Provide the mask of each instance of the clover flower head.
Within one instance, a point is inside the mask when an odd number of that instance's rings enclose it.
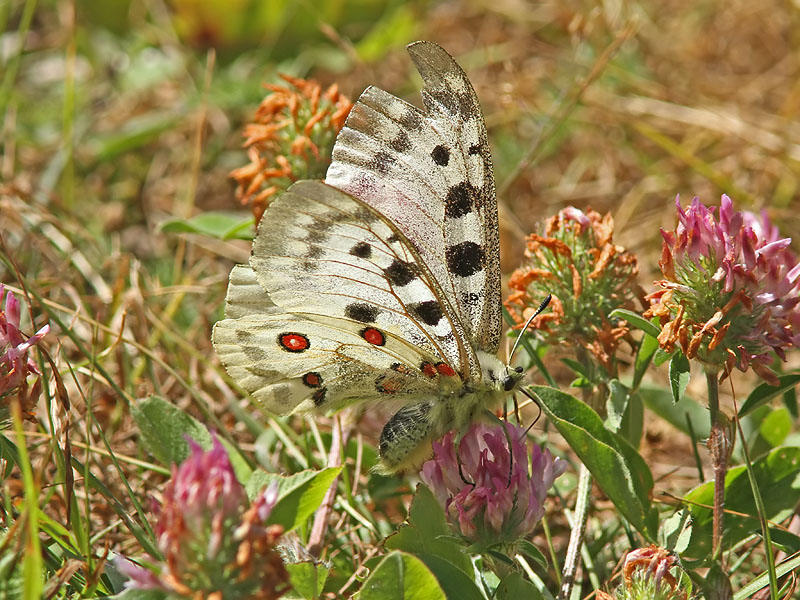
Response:
[[[534,319],[532,326],[546,343],[555,345],[564,342],[587,349],[609,373],[613,373],[614,357],[621,340],[628,335],[629,330],[626,321],[610,317],[612,311],[619,308],[634,309],[634,299],[643,296],[636,282],[638,263],[636,257],[613,241],[614,224],[610,213],[603,216],[590,209],[585,212],[569,206],[547,220],[543,234],[533,233],[528,238],[524,264],[513,273],[509,281],[510,294],[505,304],[518,326],[522,325],[548,294],[552,294],[551,308]]]
[[[5,286],[0,283],[0,399],[16,391],[23,403],[23,409],[29,417],[38,397],[40,389],[40,379],[32,387],[28,387],[28,376],[32,374],[41,376],[42,374],[29,354],[31,349],[40,342],[50,329],[47,324],[40,328],[33,336],[27,337],[20,330],[21,309],[22,305],[13,293],[5,290]]]
[[[456,443],[455,432],[449,432],[441,441],[433,443],[434,457],[423,465],[421,476],[445,510],[448,520],[464,538],[483,547],[514,544],[529,534],[543,515],[546,496],[555,479],[566,470],[566,462],[551,455],[549,451],[534,445],[532,451],[528,453],[525,429],[506,422],[505,427],[475,424],[466,433],[460,443]]]
[[[727,374],[735,367],[745,372],[751,366],[767,383],[777,384],[777,378],[769,367],[774,354],[784,360],[786,349],[800,347],[800,262],[791,249],[791,238],[780,238],[777,228],[763,214],[760,220],[753,214],[734,211],[732,199],[723,194],[719,208],[706,206],[696,197],[685,210],[676,199],[678,222],[675,231],[662,231],[662,256],[660,264],[664,279],[655,282],[661,289],[649,296],[650,306],[644,316],[658,316],[662,326],[659,342],[663,349],[672,352],[678,343],[685,355],[719,367]]]
[[[266,521],[277,500],[277,485],[270,486],[248,507],[244,488],[237,480],[225,449],[214,435],[212,447],[207,453],[196,443],[190,440],[191,455],[178,467],[173,467],[173,474],[164,491],[162,503],[156,503],[157,521],[154,528],[158,548],[165,558],[161,562],[149,557],[138,565],[123,557],[116,561],[118,568],[131,579],[127,586],[142,589],[159,589],[179,597],[242,598],[264,600],[279,598],[288,588],[288,575],[274,546],[284,530],[280,525],[267,525]]]
[[[249,164],[231,172],[230,176],[237,182],[236,194],[243,204],[250,203],[257,223],[274,195],[300,179],[321,179],[325,175],[334,141],[353,104],[340,92],[335,84],[323,90],[317,82],[280,74],[287,86],[265,85],[272,92],[260,104],[253,121],[244,127],[244,147],[248,149]]]

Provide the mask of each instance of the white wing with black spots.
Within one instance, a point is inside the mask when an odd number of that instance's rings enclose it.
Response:
[[[463,342],[464,334],[446,304],[441,301],[441,292],[428,270],[397,228],[369,206],[321,182],[301,180],[267,208],[254,243],[251,264],[262,287],[267,290],[272,301],[285,311],[323,322],[341,319],[353,321],[353,328],[374,327],[390,333],[465,374],[476,359],[471,347]]]
[[[476,95],[466,75],[447,52],[431,42],[417,42],[407,48],[425,82],[422,94],[425,112],[374,86],[365,91],[353,108],[335,144],[326,182],[366,202],[394,223],[416,249],[438,283],[473,347],[494,354],[499,344],[501,327],[499,249],[496,199],[487,134]],[[480,378],[479,369],[472,363],[471,377]]]
[[[460,381],[445,363],[413,346],[397,336],[374,327],[365,327],[344,319],[329,318],[322,322],[275,310],[252,268],[240,264],[231,273],[226,308],[226,318],[216,323],[213,333],[214,346],[224,366],[235,382],[254,397],[266,409],[279,415],[297,412],[323,413],[338,410],[351,404],[372,400],[387,400],[407,404],[434,397]],[[265,300],[267,309],[250,310]]]

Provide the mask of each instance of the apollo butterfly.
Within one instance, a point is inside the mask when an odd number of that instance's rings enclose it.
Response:
[[[231,273],[226,302],[226,318],[215,325],[213,336],[216,352],[234,380],[272,413],[328,413],[356,403],[366,404],[391,399],[401,406],[382,429],[379,445],[382,471],[392,473],[417,465],[429,455],[431,441],[454,429],[462,429],[517,387],[523,370],[507,366],[496,357],[501,335],[500,273],[497,206],[488,139],[477,97],[465,73],[448,53],[432,42],[415,42],[407,48],[423,80],[423,110],[373,86],[359,97],[337,139],[325,181],[298,181],[270,205],[260,221],[249,264],[236,266]]]

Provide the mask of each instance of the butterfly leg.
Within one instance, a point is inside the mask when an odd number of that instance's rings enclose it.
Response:
[[[425,402],[407,406],[401,409],[391,417],[382,430],[379,443],[379,451],[382,462],[383,470],[387,473],[394,473],[408,467],[413,467],[426,458],[425,454],[430,452],[429,444],[422,443],[431,438],[432,426],[431,411],[433,407],[433,402]]]

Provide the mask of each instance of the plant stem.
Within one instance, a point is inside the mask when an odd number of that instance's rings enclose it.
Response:
[[[705,367],[708,396],[708,403],[710,414],[710,434],[708,442],[714,476],[714,487],[712,537],[712,558],[721,562],[725,483],[729,457],[732,444],[728,434],[728,429],[724,424],[724,415],[720,412],[719,403],[718,372],[715,368]]]
[[[582,465],[580,469],[577,492],[577,496],[571,535],[568,545],[562,577],[562,583],[557,600],[566,600],[570,597],[580,559],[580,551],[585,533],[588,516],[588,509],[592,484],[592,477],[586,466]]]

